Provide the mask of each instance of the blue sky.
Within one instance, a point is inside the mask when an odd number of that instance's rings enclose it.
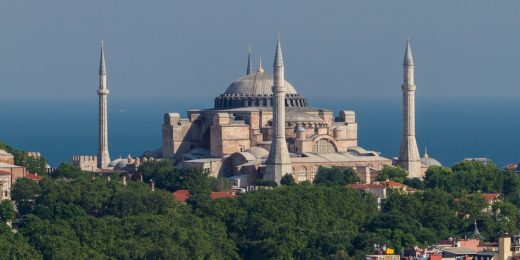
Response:
[[[332,96],[357,97],[399,98],[405,38],[410,35],[415,60],[418,97],[520,97],[520,1],[448,0],[431,1],[403,0],[381,1],[277,1],[273,0],[257,1],[153,1],[101,1],[97,0],[81,1],[60,0],[46,1],[0,1],[0,97],[43,97],[90,97],[96,95],[100,38],[105,42],[111,97],[181,97],[204,96],[213,97],[223,92],[230,83],[245,73],[248,44],[252,44],[256,67],[258,57],[262,57],[267,71],[271,71],[276,32],[281,33],[286,69],[286,78],[307,98]]]

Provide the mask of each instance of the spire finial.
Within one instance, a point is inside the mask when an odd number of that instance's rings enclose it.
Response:
[[[408,37],[406,41],[406,47],[404,61],[403,65],[406,66],[412,66],[414,65],[413,60],[411,48],[410,42],[410,38]]]
[[[104,56],[104,44],[102,39],[101,41],[101,46],[100,63],[99,74],[102,75],[106,75],[105,54]]]
[[[283,62],[283,58],[281,45],[280,40],[280,35],[281,34],[277,33],[277,40],[276,49],[275,58],[273,66],[278,67],[282,67],[284,66]]]
[[[251,73],[251,66],[252,68],[251,59],[251,54],[252,52],[251,45],[249,45],[248,52],[248,61],[246,75],[252,74]]]
[[[262,63],[262,59],[263,58],[259,57],[259,66],[257,70],[258,73],[263,73],[264,71]]]
[[[476,219],[474,221],[474,229],[473,236],[476,238],[480,237],[480,232],[479,232]]]

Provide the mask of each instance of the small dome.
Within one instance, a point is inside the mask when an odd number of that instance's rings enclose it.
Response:
[[[305,132],[306,130],[306,128],[300,125],[295,129],[295,132]]]
[[[124,161],[126,159],[119,158],[117,159],[116,159],[110,162],[108,166],[109,167],[115,167],[120,161]]]
[[[122,160],[118,162],[114,167],[114,169],[119,170],[123,170],[127,167],[128,163],[128,161],[126,160]]]
[[[259,96],[265,95],[270,96],[274,93],[272,93],[273,80],[272,76],[267,73],[263,72],[258,72],[256,73],[252,73],[240,78],[232,83],[227,89],[224,94]],[[286,94],[298,94],[292,85],[287,81],[285,80]]]
[[[267,158],[269,154],[269,152],[265,149],[261,147],[258,147],[254,146],[256,147],[251,147],[245,151],[251,154],[257,159]]]
[[[431,166],[442,166],[442,164],[437,160],[428,156],[429,155],[425,155],[425,156],[421,158],[421,166],[424,168],[429,168]]]

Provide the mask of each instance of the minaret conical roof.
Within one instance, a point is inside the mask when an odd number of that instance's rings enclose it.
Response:
[[[410,41],[408,38],[406,42],[406,47],[404,61],[403,65],[406,66],[412,66],[414,65],[411,48]]]
[[[103,39],[101,42],[101,48],[100,61],[99,74],[102,75],[106,75],[106,68],[105,59],[104,50]]]
[[[283,61],[282,49],[281,46],[279,34],[278,33],[277,42],[275,56],[274,62],[273,66],[276,67],[282,67],[284,66]]]

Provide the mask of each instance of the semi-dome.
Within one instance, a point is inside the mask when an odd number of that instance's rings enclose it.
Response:
[[[228,87],[224,93],[215,98],[215,109],[224,109],[244,107],[272,107],[273,102],[272,99],[273,95],[272,91],[273,81],[273,77],[264,71],[260,65],[256,73],[251,73],[236,80]],[[286,107],[307,107],[307,103],[306,99],[302,97],[288,81],[285,81],[286,95]]]

